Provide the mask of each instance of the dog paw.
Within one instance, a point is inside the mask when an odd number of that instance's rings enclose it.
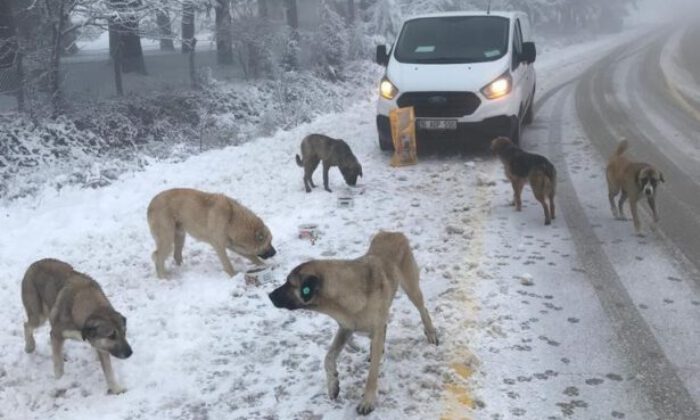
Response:
[[[334,401],[337,400],[339,393],[339,381],[337,377],[333,379],[328,381],[327,385],[329,398]]]
[[[430,344],[439,345],[439,342],[436,331],[434,330],[432,331],[425,331],[425,336],[426,334],[427,339]]]
[[[35,348],[35,343],[30,343],[32,344],[27,343],[25,346],[25,349],[24,349],[26,353],[30,353],[34,352]]]
[[[107,395],[117,395],[122,394],[126,392],[126,389],[118,386],[116,386],[109,389],[108,388]]]
[[[55,379],[60,379],[63,375],[64,373],[62,368],[60,369],[54,369],[54,373]]]
[[[374,406],[374,401],[366,400],[368,399],[363,399],[363,400],[356,408],[357,413],[361,415],[367,415],[373,411],[375,407]]]
[[[325,190],[326,191],[330,193],[334,192],[329,188],[324,188]]]

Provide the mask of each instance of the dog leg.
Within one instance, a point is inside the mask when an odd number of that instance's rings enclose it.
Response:
[[[523,180],[519,179],[516,182],[515,199],[516,211],[519,211],[518,212],[522,211],[522,201],[521,199],[522,191],[525,185],[526,181],[527,180]]]
[[[654,223],[655,222],[659,222],[659,217],[656,208],[655,202],[655,198],[653,197],[647,197],[647,201],[651,210],[652,210]]]
[[[640,228],[640,223],[638,215],[637,204],[636,200],[630,200],[630,208],[633,220],[635,231],[638,234],[640,234],[641,226]]]
[[[621,216],[615,204],[615,198],[618,194],[620,189],[614,190],[611,188],[609,188],[608,196],[609,198],[610,207],[614,218],[619,220]]]
[[[125,389],[118,385],[115,379],[114,374],[111,363],[111,359],[109,353],[97,350],[97,354],[108,386],[108,394],[112,394],[116,395],[125,392]]]
[[[627,194],[623,190],[618,203],[619,220],[626,220],[624,213],[623,206],[627,198]]]
[[[182,253],[184,245],[186,233],[182,228],[176,228],[175,232],[174,251],[174,260],[178,266],[182,264],[183,260]]]
[[[339,383],[337,367],[337,359],[340,353],[352,335],[352,331],[339,327],[327,354],[325,358],[324,365],[327,381],[328,395],[333,400],[337,399],[339,392]]]
[[[307,193],[311,192],[311,188],[315,188],[316,187],[313,181],[312,177],[314,172],[318,166],[320,160],[311,158],[305,163],[304,170],[304,179],[305,189]]]
[[[35,350],[36,344],[33,335],[34,330],[40,326],[44,321],[40,317],[32,316],[24,324],[25,346],[25,353],[31,353]]]
[[[61,334],[61,333],[54,329],[52,329],[50,333],[51,341],[52,352],[52,356],[54,371],[55,378],[58,379],[62,377],[64,372],[64,363],[62,351],[63,347],[64,339]]]
[[[232,264],[227,254],[224,246],[218,245],[213,245],[213,246],[222,265],[224,270],[229,276],[233,277],[236,273]]]
[[[332,191],[329,187],[329,175],[330,165],[328,164],[324,161],[323,164],[323,177],[324,189],[328,192],[332,192]]]
[[[156,250],[152,253],[152,258],[155,264],[157,275],[159,278],[164,279],[166,278],[165,264],[165,260],[172,250],[173,244],[172,239],[158,238],[156,241]]]
[[[542,206],[544,211],[545,221],[545,225],[550,225],[551,223],[551,217],[550,213],[549,208],[546,203],[544,194],[540,191],[539,191],[535,193],[535,198],[539,201]]]
[[[510,179],[513,191],[513,199],[511,203],[509,204],[512,206],[516,206],[517,204],[517,180],[512,178],[513,179]]]
[[[551,219],[553,220],[556,218],[555,213],[555,209],[554,196],[553,194],[549,196],[549,202]]]
[[[377,386],[380,364],[383,351],[386,334],[386,324],[382,323],[375,330],[372,335],[370,355],[371,359],[370,364],[370,369],[362,401],[355,410],[362,415],[366,415],[373,411],[376,402]]]
[[[424,304],[423,294],[418,286],[418,281],[416,280],[415,282],[411,281],[410,284],[406,283],[402,283],[403,289],[409,299],[418,310],[424,327],[424,332],[427,339],[430,344],[438,345],[438,340],[437,333],[434,327],[430,316]]]

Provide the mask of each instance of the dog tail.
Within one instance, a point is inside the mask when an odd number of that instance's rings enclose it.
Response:
[[[615,156],[619,156],[623,154],[627,149],[629,145],[628,141],[627,140],[623,140],[621,141],[620,141],[617,147],[615,152]]]
[[[303,161],[299,155],[297,153],[296,156],[296,162],[298,166],[303,167]]]
[[[556,192],[557,177],[556,168],[551,164],[544,168],[545,180],[544,179],[545,187],[545,191],[547,191],[547,195],[551,200],[553,198]]]

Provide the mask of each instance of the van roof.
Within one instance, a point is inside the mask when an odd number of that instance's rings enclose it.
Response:
[[[423,14],[411,16],[405,19],[406,21],[414,19],[423,18],[447,17],[458,16],[497,16],[512,19],[516,17],[520,17],[525,16],[525,12],[515,11],[492,11],[488,13],[484,10],[475,10],[471,11],[463,11],[447,12],[433,13]]]

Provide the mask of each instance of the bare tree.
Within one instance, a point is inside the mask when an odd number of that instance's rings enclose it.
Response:
[[[286,19],[289,30],[289,37],[288,44],[283,61],[285,69],[290,70],[294,70],[298,69],[298,47],[300,39],[299,31],[298,12],[296,0],[285,0],[285,7]]]
[[[215,16],[216,32],[217,60],[218,64],[223,64],[228,65],[233,64],[232,34],[231,29],[232,22],[230,6],[230,0],[215,0]]]
[[[190,0],[184,0],[182,3],[182,52],[187,53],[194,49],[195,18],[196,8],[194,1]]]
[[[174,47],[172,25],[171,15],[165,2],[168,0],[161,0],[161,3],[155,11],[156,15],[156,21],[160,38],[160,50],[165,51],[174,51]]]

